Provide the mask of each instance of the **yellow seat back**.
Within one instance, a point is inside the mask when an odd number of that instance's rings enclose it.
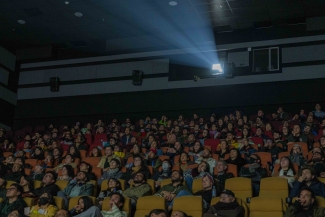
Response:
[[[276,177],[267,177],[269,178],[265,178],[261,179],[260,185],[260,189],[259,196],[261,197],[265,196],[266,197],[273,197],[282,198],[285,202],[285,200],[288,196],[289,189],[288,188],[288,183],[287,179]]]
[[[6,188],[8,189],[11,185],[16,183],[16,182],[8,180],[7,183]]]
[[[39,188],[42,186],[42,181],[37,180],[33,180],[33,183],[34,189]]]
[[[83,196],[76,196],[78,197],[74,197],[69,200],[69,203],[68,210],[71,210],[72,209],[77,205],[80,198],[81,197]],[[96,198],[92,196],[87,196],[92,199],[94,206],[96,203]]]
[[[151,196],[147,196],[143,197],[140,197],[137,202],[136,207],[135,217],[143,217],[149,213],[153,208],[157,209],[161,209],[166,210],[166,201],[163,197]]]
[[[59,188],[61,191],[68,186],[69,181],[65,180],[57,180],[55,183]]]
[[[202,178],[197,179],[193,180],[192,186],[192,190],[193,194],[201,190],[202,190],[203,186],[202,188]]]
[[[252,184],[251,179],[247,178],[239,177],[234,177],[236,178],[231,178],[226,180],[225,184],[225,188],[234,192],[236,198],[239,198],[243,200],[244,201],[246,201],[246,198],[251,197],[252,197]]]
[[[27,206],[27,207],[31,207],[34,206],[34,198],[26,197],[25,197],[22,199],[26,202]]]
[[[253,197],[255,198],[251,198],[250,207],[250,217],[283,217],[283,207],[282,205],[283,203],[281,198],[275,198],[269,197],[271,198],[263,197]]]
[[[181,196],[183,197],[178,197],[174,199],[173,209],[173,213],[175,211],[182,211],[186,213],[190,216],[195,217],[202,217],[203,213],[203,202],[201,197],[193,196]]]
[[[63,198],[55,196],[53,196],[53,197],[56,207],[58,207],[58,209],[64,209],[64,202]]]

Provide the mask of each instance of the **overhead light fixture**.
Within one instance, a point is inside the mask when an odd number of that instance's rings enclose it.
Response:
[[[212,70],[215,71],[217,71],[212,75],[216,75],[223,74],[223,69],[220,63],[218,64],[213,64],[212,66]]]
[[[17,21],[19,24],[23,24],[22,25],[26,23],[24,20],[19,20]]]
[[[175,1],[170,1],[169,4],[171,6],[176,6],[178,3]]]
[[[84,15],[80,12],[76,12],[74,15],[77,17],[82,17]]]
[[[69,1],[65,1],[65,4],[68,5],[69,3]]]

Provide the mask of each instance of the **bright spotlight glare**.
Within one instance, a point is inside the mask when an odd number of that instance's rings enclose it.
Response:
[[[223,70],[221,66],[221,64],[213,64],[212,66],[212,70],[217,71],[219,71],[213,74],[223,74]]]

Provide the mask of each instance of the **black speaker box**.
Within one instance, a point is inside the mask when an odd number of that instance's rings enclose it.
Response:
[[[50,88],[51,92],[57,92],[59,91],[60,81],[59,77],[51,77],[50,80]]]
[[[141,85],[142,83],[143,75],[143,71],[139,70],[133,70],[132,73],[132,84],[135,85]]]

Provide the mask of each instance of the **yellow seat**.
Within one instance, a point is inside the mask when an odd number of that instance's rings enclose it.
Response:
[[[136,207],[135,217],[142,217],[148,214],[153,208],[156,209],[161,209],[166,210],[166,202],[164,198],[163,197],[151,196],[146,196],[144,197],[140,197],[137,202]]]
[[[248,217],[249,215],[249,210],[247,205],[246,202],[245,202],[241,199],[240,198],[236,198],[236,203],[237,201],[239,205],[243,206],[243,207],[245,211],[244,217]],[[211,206],[216,204],[218,201],[219,203],[220,197],[214,197],[216,198],[212,198],[211,202],[210,206],[211,204]]]
[[[252,197],[252,184],[251,179],[247,178],[239,177],[234,177],[236,178],[231,178],[226,180],[225,184],[225,188],[234,192],[236,198],[239,198],[243,200],[244,201],[246,201],[246,198],[251,197]]]
[[[8,180],[7,183],[6,188],[8,189],[11,185],[16,183],[17,184],[16,182]]]
[[[34,198],[26,197],[25,197],[22,199],[26,202],[27,206],[27,207],[31,207],[34,206]]]
[[[202,178],[197,179],[193,180],[192,189],[193,194],[201,190],[202,190]]]
[[[33,183],[34,189],[38,188],[42,186],[42,181],[37,180],[33,180]]]
[[[102,180],[101,187],[101,191],[104,191],[108,189],[108,180],[104,180],[103,182]],[[119,179],[118,178],[119,182],[120,180],[121,186],[122,191],[124,191],[126,187],[125,182],[125,180]]]
[[[53,197],[55,204],[58,208],[59,209],[64,209],[64,202],[63,198],[55,196],[53,196]]]
[[[0,198],[0,203],[5,199],[1,198]]]
[[[325,178],[320,177],[316,178],[321,182],[325,184]]]
[[[69,181],[65,180],[58,180],[54,183],[60,188],[61,191],[68,186]]]
[[[97,181],[95,180],[91,180],[87,183],[91,182],[89,183],[93,184],[94,188],[93,186],[93,192],[92,196],[96,197],[97,195]]]
[[[151,179],[148,179],[147,182],[150,186],[151,188],[151,193],[154,194],[155,194],[156,190],[155,192],[155,180]]]
[[[202,217],[203,213],[203,202],[201,197],[193,196],[181,196],[183,197],[178,197],[174,199],[173,209],[173,213],[175,211],[182,211],[186,213],[190,216],[195,217]]]
[[[255,198],[251,198],[250,207],[250,212],[249,216],[252,217],[283,217],[283,207],[282,205],[283,203],[281,198],[275,198],[269,197],[271,198],[263,197],[253,197]]]
[[[78,197],[74,197],[69,200],[69,204],[68,209],[69,210],[73,209],[78,203],[78,200],[83,196],[76,196]],[[92,196],[87,196],[90,198],[91,198],[95,206],[96,202],[96,198]]]
[[[122,208],[122,211],[126,212],[127,216],[130,216],[131,212],[131,203],[130,198],[126,197],[123,198],[125,198],[125,202]],[[102,206],[102,210],[107,211],[111,210],[110,209],[110,197],[106,197],[103,202]]]

